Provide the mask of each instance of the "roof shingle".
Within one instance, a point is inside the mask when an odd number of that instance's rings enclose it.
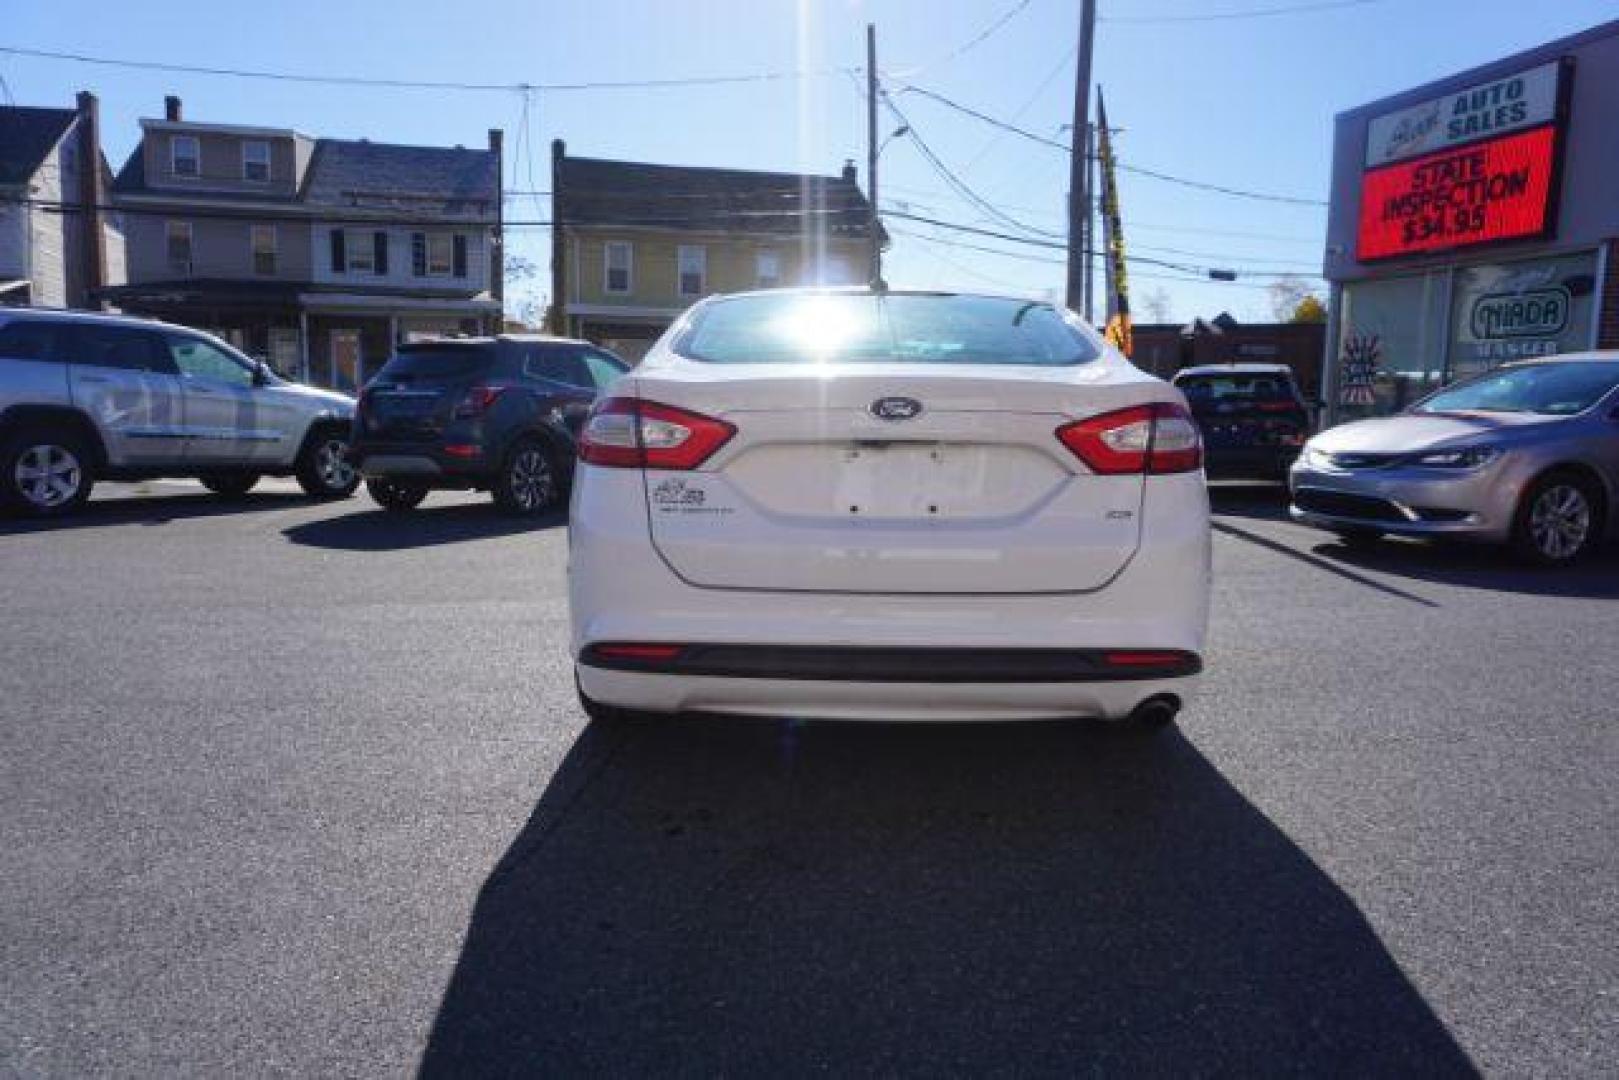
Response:
[[[560,158],[553,204],[564,225],[643,226],[694,231],[753,232],[783,235],[823,228],[832,236],[865,237],[869,230],[868,201],[851,177],[676,166],[573,157]]]
[[[76,110],[66,109],[12,106],[0,108],[0,184],[13,185],[27,183],[77,116]]]

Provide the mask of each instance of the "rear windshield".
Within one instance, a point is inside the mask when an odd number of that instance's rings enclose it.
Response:
[[[697,310],[671,345],[675,352],[691,359],[716,363],[763,363],[910,362],[1069,366],[1094,360],[1101,352],[1095,338],[1048,303],[989,297],[911,294],[783,293],[740,296],[713,301]]]
[[[1254,374],[1233,373],[1229,374],[1185,376],[1174,381],[1192,404],[1242,403],[1266,401],[1293,401],[1294,395],[1291,380],[1283,373],[1264,373]]]
[[[1438,393],[1413,407],[1414,411],[1428,413],[1459,411],[1516,413],[1523,412],[1556,415],[1572,415],[1586,410],[1619,385],[1619,361],[1594,361],[1536,364],[1498,370]]]
[[[468,345],[416,345],[402,347],[380,372],[379,378],[406,381],[474,377],[483,373],[490,365],[494,357],[494,350],[488,346]]]

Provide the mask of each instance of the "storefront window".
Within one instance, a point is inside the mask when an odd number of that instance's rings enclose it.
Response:
[[[1447,271],[1436,271],[1410,277],[1348,284],[1343,288],[1334,385],[1336,419],[1345,420],[1396,412],[1441,384],[1445,370]]]
[[[1596,253],[1587,253],[1457,269],[1453,289],[1449,379],[1466,377],[1513,360],[1591,348],[1596,306]]]

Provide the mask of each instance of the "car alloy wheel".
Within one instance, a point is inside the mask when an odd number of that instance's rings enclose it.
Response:
[[[68,448],[58,444],[45,443],[28,447],[17,457],[13,478],[16,489],[29,503],[41,510],[49,510],[70,502],[77,496],[84,480],[84,472],[78,457]]]
[[[518,450],[511,463],[509,484],[512,500],[521,511],[530,512],[543,508],[551,503],[555,495],[555,482],[550,463],[544,451],[536,446],[526,446]]]
[[[1580,489],[1571,484],[1557,482],[1540,492],[1531,505],[1529,519],[1530,535],[1537,551],[1549,561],[1562,562],[1573,558],[1583,549],[1591,533],[1592,509],[1589,499]]]
[[[347,488],[354,482],[355,470],[348,458],[348,443],[343,439],[332,437],[323,440],[317,448],[315,456],[316,472],[321,482],[328,490],[337,491]]]

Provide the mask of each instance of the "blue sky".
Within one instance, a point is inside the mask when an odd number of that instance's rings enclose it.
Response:
[[[1,94],[20,104],[70,105],[74,91],[89,87],[102,97],[106,148],[115,168],[131,150],[140,117],[160,115],[165,93],[181,95],[190,119],[288,126],[313,134],[409,143],[482,145],[491,126],[507,130],[509,188],[547,190],[549,140],[563,137],[574,154],[671,163],[833,173],[851,156],[865,173],[865,126],[861,82],[841,71],[864,63],[864,25],[876,22],[884,82],[927,145],[974,191],[1029,228],[1062,234],[1067,165],[1062,153],[982,124],[901,88],[911,83],[1061,142],[1071,109],[1078,0],[627,0],[533,3],[505,0],[241,3],[149,0],[141,5],[5,0],[0,45],[174,64],[424,80],[549,84],[808,71],[810,76],[731,85],[536,92],[524,135],[520,93],[336,87],[96,66],[0,54]],[[1212,183],[1324,200],[1334,112],[1615,17],[1614,0],[1384,0],[1298,13],[1209,20],[1205,17],[1319,3],[1323,0],[1101,0],[1094,78],[1104,86],[1121,162]],[[1311,275],[1319,271],[1324,208],[1230,198],[1126,174],[1119,185],[1130,252],[1192,265]],[[894,285],[991,289],[1043,295],[1062,286],[1061,253],[895,221],[887,275]],[[1268,317],[1267,276],[1246,276],[1234,285],[1188,280],[1172,271],[1136,265],[1132,293],[1141,319],[1158,291],[1176,320],[1228,310],[1243,320]],[[920,214],[997,230],[1007,229],[951,191],[908,138],[900,138],[883,153],[883,201]],[[543,265],[549,254],[545,229],[513,229],[510,249]],[[548,219],[548,197],[511,199],[509,218]],[[943,240],[1017,252],[1022,259],[952,245]],[[968,46],[1010,11],[1000,28]]]

